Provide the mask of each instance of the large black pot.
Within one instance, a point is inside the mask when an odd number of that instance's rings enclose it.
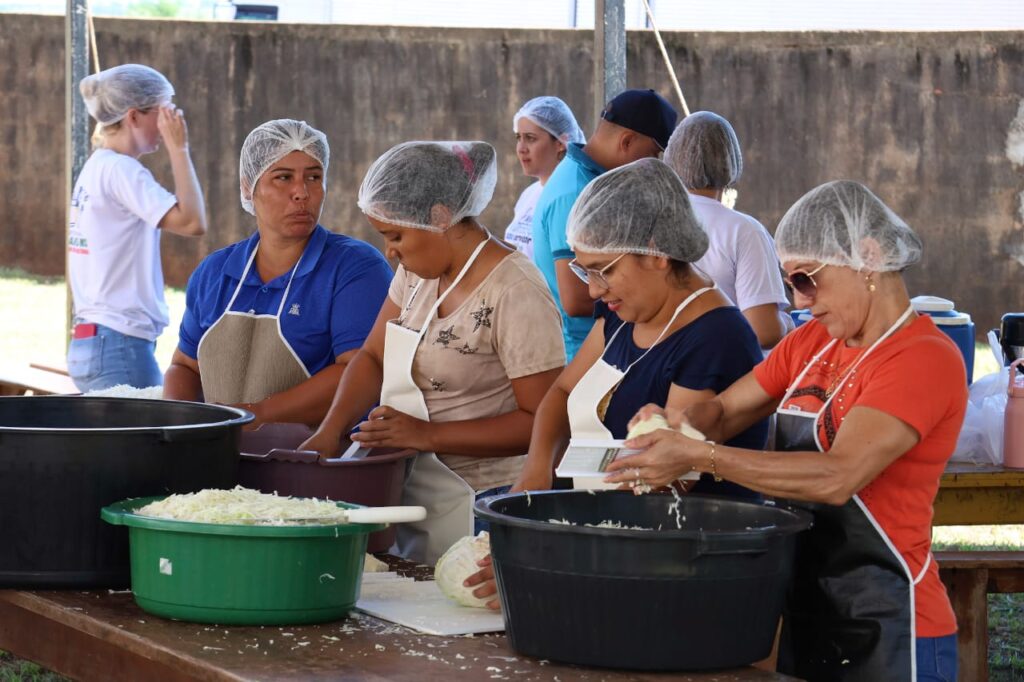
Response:
[[[682,496],[677,515],[672,494],[634,495],[627,491],[550,491],[485,498],[476,503],[476,514],[490,522],[491,550],[508,636],[513,649],[526,655],[584,665],[649,670],[702,670],[746,665],[769,656],[791,573],[796,534],[811,525],[810,514],[762,503],[699,495]],[[655,530],[639,530],[586,527],[606,521]]]
[[[173,401],[78,397],[0,397],[0,587],[116,587],[130,584],[127,529],[101,522],[100,509],[121,499],[235,486],[238,476],[238,445],[241,426],[254,418],[246,411],[222,406]]]

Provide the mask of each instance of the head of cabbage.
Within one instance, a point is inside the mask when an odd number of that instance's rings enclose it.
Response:
[[[462,606],[484,608],[493,597],[481,599],[471,593],[479,586],[467,587],[462,584],[464,580],[481,569],[476,562],[484,558],[490,553],[489,534],[483,530],[477,537],[466,536],[457,541],[444,553],[435,566],[435,579],[442,593],[449,599]]]

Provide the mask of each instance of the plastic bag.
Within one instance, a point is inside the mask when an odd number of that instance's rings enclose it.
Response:
[[[951,461],[988,465],[1003,465],[1004,415],[1007,403],[1008,367],[980,378],[972,384],[969,390],[969,399],[964,421]]]

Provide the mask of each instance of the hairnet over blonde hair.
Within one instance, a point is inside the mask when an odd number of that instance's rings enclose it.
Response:
[[[253,203],[253,193],[260,177],[276,163],[293,151],[302,151],[320,163],[324,170],[323,183],[325,189],[330,152],[326,135],[303,121],[288,119],[277,119],[262,124],[249,133],[241,148],[239,164],[240,194],[242,208],[249,213],[255,215],[255,209]]]
[[[147,109],[170,102],[175,93],[174,88],[164,75],[150,67],[138,64],[125,64],[101,71],[83,78],[78,87],[91,117],[95,119],[101,127],[109,126],[122,120],[130,109]]]
[[[572,249],[589,253],[624,253],[659,256],[690,263],[700,259],[708,249],[709,239],[693,210],[686,191],[676,173],[662,161],[647,157],[600,175],[587,185],[574,203],[568,219],[567,232],[568,243]]]
[[[486,142],[468,141],[412,141],[397,145],[380,156],[369,168],[358,193],[358,205],[367,216],[389,224],[441,233],[465,218],[479,216],[491,200],[497,179],[496,151]]]
[[[780,262],[809,261],[877,272],[898,271],[921,260],[922,244],[915,232],[864,185],[850,180],[839,180],[820,185],[801,197],[784,215],[775,234],[776,247]]]

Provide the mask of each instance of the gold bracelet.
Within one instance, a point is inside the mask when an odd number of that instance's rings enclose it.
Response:
[[[711,467],[711,473],[715,482],[720,482],[724,479],[717,473],[715,456],[716,448],[716,443],[709,441],[707,441],[711,448],[709,455]]]

